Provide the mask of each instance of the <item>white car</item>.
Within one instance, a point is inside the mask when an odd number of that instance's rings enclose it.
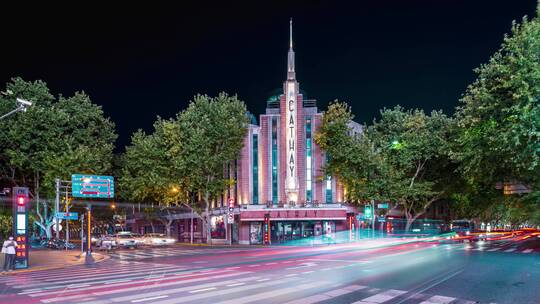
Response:
[[[103,235],[98,239],[96,241],[95,245],[101,249],[113,248],[117,247],[116,239],[111,235]]]
[[[119,233],[115,236],[115,240],[118,247],[125,248],[137,248],[139,244],[139,242],[129,233]]]
[[[175,239],[166,237],[164,234],[152,233],[148,234],[145,234],[143,238],[145,246],[146,245],[157,245],[155,246],[164,245],[171,245],[175,243],[176,241]]]

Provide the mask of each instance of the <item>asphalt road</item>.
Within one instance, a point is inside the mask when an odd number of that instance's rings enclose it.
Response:
[[[178,247],[116,251],[110,260],[91,266],[73,266],[60,269],[0,277],[0,303],[92,303],[96,304],[117,303],[226,303],[234,304],[249,303],[354,303],[358,304],[393,303],[540,303],[540,238],[522,242],[499,242],[464,244],[441,244],[430,242],[418,242],[395,244],[391,241],[379,241],[312,247],[219,248],[199,247]]]

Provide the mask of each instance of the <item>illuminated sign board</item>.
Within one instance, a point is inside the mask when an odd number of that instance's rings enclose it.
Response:
[[[82,198],[114,198],[114,177],[110,176],[84,175],[85,174],[72,174],[72,196]]]

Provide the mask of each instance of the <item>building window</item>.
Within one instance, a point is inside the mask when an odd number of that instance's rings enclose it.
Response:
[[[252,138],[252,172],[253,186],[252,193],[253,191],[252,200],[252,204],[258,204],[258,135],[253,133]]]
[[[326,203],[332,203],[332,180],[331,176],[327,176],[326,183]]]
[[[326,179],[326,189],[325,193],[326,199],[326,203],[332,203],[332,178],[331,176],[327,176]],[[329,158],[327,153],[326,156],[326,160],[328,163]]]
[[[272,117],[272,198],[273,204],[278,204],[278,140],[277,131],[278,123],[276,117]]]
[[[311,202],[312,200],[312,136],[311,118],[307,118],[306,121],[306,201]]]

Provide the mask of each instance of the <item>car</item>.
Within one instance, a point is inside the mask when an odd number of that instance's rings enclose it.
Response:
[[[112,235],[102,235],[101,237],[96,240],[96,247],[103,248],[103,249],[108,248],[113,248],[117,247],[117,243],[115,237]]]
[[[163,234],[155,233],[149,233],[151,234],[146,234],[143,236],[143,240],[145,245],[152,245],[156,246],[171,245],[175,243],[175,239],[167,237]]]
[[[124,233],[120,233],[116,235],[115,236],[115,241],[118,247],[129,248],[137,248],[139,244],[139,243],[131,234],[131,233],[128,234]]]

